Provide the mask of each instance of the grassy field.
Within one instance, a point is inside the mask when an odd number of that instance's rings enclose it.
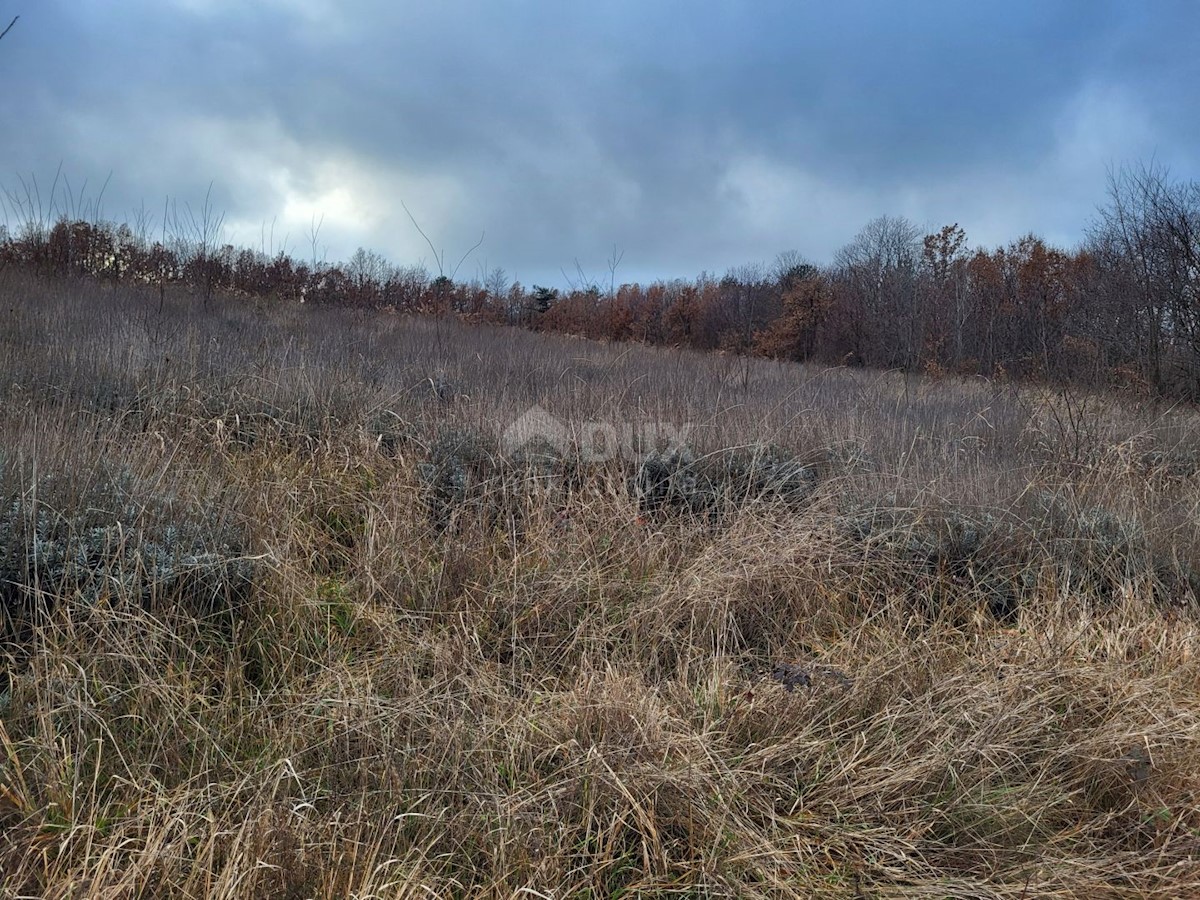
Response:
[[[1019,898],[1200,895],[1200,630],[1200,416],[1194,410],[1051,388],[906,376],[595,343],[432,319],[216,300],[35,280],[0,272],[0,593],[5,674],[0,681],[0,895],[6,898],[837,897]],[[598,453],[595,435],[652,424],[687,433],[687,451]],[[562,425],[564,440],[510,447],[501,435],[533,405]]]

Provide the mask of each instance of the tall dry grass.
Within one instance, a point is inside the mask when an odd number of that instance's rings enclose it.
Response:
[[[1196,661],[1200,418],[1192,410],[1046,388],[806,367],[580,341],[441,321],[223,301],[210,305],[82,283],[38,283],[0,272],[0,570],[6,676],[0,683],[0,895],[7,897],[948,897],[1187,896],[1200,893],[1200,664]],[[703,474],[782,458],[802,467],[812,486],[798,498],[743,494],[724,504],[646,506],[636,459],[551,461],[549,473],[501,458],[495,436],[534,403],[575,429],[589,422],[690,424],[691,459],[674,458],[673,497],[711,489]]]

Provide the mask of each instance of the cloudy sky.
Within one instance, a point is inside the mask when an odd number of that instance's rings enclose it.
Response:
[[[845,0],[838,4],[800,0],[572,3],[559,0],[0,0],[0,29],[14,14],[22,17],[0,46],[0,185],[19,194],[21,177],[48,186],[60,164],[76,192],[90,193],[109,176],[103,215],[124,221],[143,206],[160,218],[165,197],[198,207],[209,187],[233,242],[270,244],[308,257],[312,224],[323,217],[318,253],[336,261],[364,245],[402,263],[437,265],[400,205],[405,203],[451,266],[482,234],[486,237],[459,277],[499,265],[521,281],[560,284],[579,267],[591,278],[607,280],[606,260],[619,248],[618,281],[716,272],[792,249],[822,263],[877,214],[904,215],[930,228],[958,221],[975,245],[992,245],[1032,231],[1065,246],[1076,243],[1103,195],[1108,167],[1153,158],[1182,178],[1200,178],[1200,9],[1193,0]]]

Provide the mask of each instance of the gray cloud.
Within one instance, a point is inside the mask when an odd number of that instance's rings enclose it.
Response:
[[[403,262],[432,259],[399,204],[407,203],[436,244],[455,257],[488,231],[476,262],[504,266],[524,281],[561,282],[560,267],[600,275],[614,243],[626,251],[619,275],[643,278],[717,270],[791,247],[822,261],[875,214],[899,213],[931,226],[958,220],[976,243],[998,243],[1032,230],[1065,244],[1076,241],[1103,192],[1106,166],[1153,155],[1185,177],[1200,174],[1196,46],[1200,22],[1188,2],[1034,2],[998,4],[856,2],[831,13],[826,4],[613,2],[588,10],[543,2],[335,3],[330,0],[123,0],[42,0],[32,9],[4,0],[23,19],[0,47],[3,182],[33,172],[45,182],[60,161],[75,183],[113,177],[104,208],[114,218],[172,196],[199,203],[210,181],[232,239],[256,243],[273,219],[276,242],[306,256],[310,223],[323,214],[321,242],[335,259],[363,244]]]

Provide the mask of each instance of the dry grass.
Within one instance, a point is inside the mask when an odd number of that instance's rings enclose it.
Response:
[[[205,313],[188,300],[85,285],[39,284],[0,274],[0,498],[5,678],[0,690],[0,897],[23,897],[939,897],[1189,896],[1200,892],[1200,662],[1196,659],[1200,418],[1192,409],[1151,409],[1114,397],[656,351],[400,317],[217,302]],[[691,423],[696,474],[722,450],[772,444],[816,473],[803,497],[647,507],[636,495],[636,461],[554,462],[550,478],[495,455],[495,434],[535,402],[572,426],[590,421]]]

